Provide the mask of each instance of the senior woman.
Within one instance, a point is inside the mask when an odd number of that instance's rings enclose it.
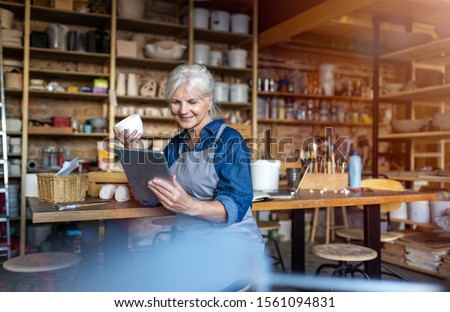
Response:
[[[166,84],[165,97],[172,116],[179,126],[179,134],[172,138],[164,150],[172,177],[172,181],[154,179],[148,182],[148,186],[157,196],[161,204],[176,215],[172,235],[173,241],[183,243],[181,250],[187,246],[196,246],[192,249],[200,252],[202,260],[198,269],[206,270],[202,273],[196,272],[194,276],[210,275],[211,270],[220,277],[210,284],[212,290],[224,289],[251,270],[252,260],[263,254],[264,242],[252,214],[251,208],[253,195],[250,171],[250,154],[245,142],[239,132],[227,126],[222,120],[213,118],[217,108],[213,98],[215,80],[205,66],[195,65],[180,65],[171,72]],[[125,138],[126,134],[116,132],[116,137],[127,146],[135,146],[140,138],[135,131]],[[209,290],[209,286],[202,285],[199,290]]]

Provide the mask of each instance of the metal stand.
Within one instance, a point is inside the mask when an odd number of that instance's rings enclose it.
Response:
[[[11,234],[10,223],[9,200],[8,161],[8,146],[6,128],[6,117],[4,87],[3,51],[2,33],[0,30],[0,116],[1,155],[0,158],[0,173],[3,179],[0,185],[0,195],[4,199],[0,206],[0,257],[5,257],[9,260],[11,257]]]

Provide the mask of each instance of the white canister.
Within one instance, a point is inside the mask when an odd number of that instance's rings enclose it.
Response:
[[[215,83],[214,94],[214,100],[218,102],[228,102],[229,100],[229,84],[225,82],[217,82]]]
[[[247,52],[246,50],[242,49],[232,49],[228,51],[228,63],[229,67],[238,68],[246,68]]]
[[[248,15],[244,14],[234,14],[232,15],[231,16],[231,32],[235,33],[239,33],[248,34],[249,32],[249,24],[250,18]]]
[[[423,223],[429,223],[430,221],[430,215],[429,202],[427,201],[418,201],[414,202],[411,202],[407,204],[408,212],[408,219],[414,222]]]
[[[139,87],[138,84],[138,80],[137,75],[133,73],[129,73],[127,77],[127,95],[130,96],[137,96]]]
[[[38,197],[38,185],[37,174],[28,174],[28,172],[25,176],[25,196],[28,197]]]
[[[118,73],[117,81],[116,86],[116,94],[120,96],[125,95],[126,93],[126,80],[125,73]]]
[[[402,203],[399,209],[394,210],[390,212],[390,218],[393,219],[397,219],[406,220],[407,218],[407,205],[406,203]],[[399,225],[393,224],[391,225],[393,230],[394,229],[397,230],[401,230],[405,229],[405,223],[400,223]],[[393,227],[396,226],[395,228]]]
[[[208,29],[209,19],[209,12],[207,9],[199,8],[195,8],[194,11],[194,28],[201,29]]]
[[[255,191],[277,191],[279,187],[279,179],[281,164],[281,160],[257,160],[250,163],[251,172],[251,177],[253,189]]]
[[[228,32],[230,28],[230,15],[228,12],[224,11],[212,11],[210,14],[210,29],[220,31],[224,31]]]
[[[216,66],[222,66],[223,64],[223,54],[221,51],[213,50],[209,52],[209,65]]]
[[[319,78],[325,95],[328,95],[333,96],[335,92],[335,74],[336,66],[333,64],[321,64],[318,69],[319,69]]]
[[[195,44],[194,47],[194,63],[201,64],[208,64],[209,60],[209,53],[210,49],[209,45],[203,44]]]
[[[242,103],[247,103],[248,101],[248,94],[249,86],[246,84],[240,83],[236,83],[238,84],[231,84],[230,89],[230,100],[231,102]]]
[[[438,201],[431,201],[429,202],[431,215],[431,221],[433,224],[437,224],[436,220],[437,218],[441,218],[446,214],[446,210],[450,208],[450,201],[444,200],[440,200]]]

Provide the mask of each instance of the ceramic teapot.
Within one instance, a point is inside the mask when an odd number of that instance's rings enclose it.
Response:
[[[152,44],[146,44],[145,49],[145,57],[156,58],[175,60],[182,58],[183,52],[187,49],[186,45],[180,44],[175,41],[171,41],[160,41],[156,43]]]

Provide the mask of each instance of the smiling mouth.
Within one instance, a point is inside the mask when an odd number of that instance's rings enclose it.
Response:
[[[182,120],[188,120],[193,118],[193,116],[179,116],[181,115],[177,116]]]

